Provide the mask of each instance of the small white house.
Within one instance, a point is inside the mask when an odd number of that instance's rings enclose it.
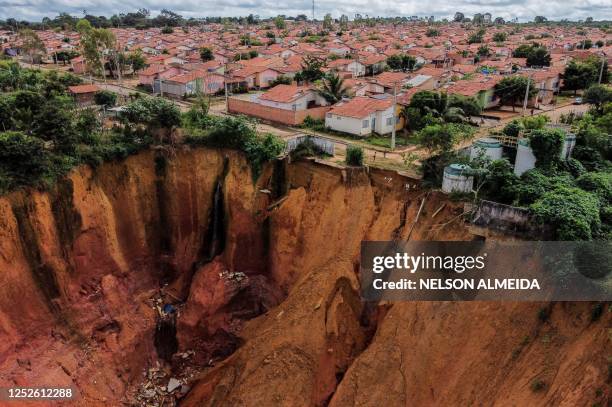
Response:
[[[393,100],[390,98],[384,99],[380,99],[368,97],[356,97],[351,100],[340,102],[333,107],[326,115],[325,124],[329,129],[359,136],[367,137],[373,133],[383,135],[391,133],[397,120],[393,111]]]
[[[365,65],[358,61],[350,59],[340,59],[329,62],[327,66],[331,71],[342,72],[350,72],[353,77],[360,77],[365,75],[366,71]]]

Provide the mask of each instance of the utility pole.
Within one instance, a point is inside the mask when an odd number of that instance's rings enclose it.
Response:
[[[604,54],[602,57],[602,58],[599,75],[598,82],[598,84],[601,84],[605,62],[605,52]]]
[[[228,93],[228,88],[227,79],[227,75],[226,78],[224,81],[225,95],[225,99],[226,113],[229,113]]]
[[[529,75],[524,98],[522,113],[522,116],[524,116],[526,111],[529,95],[530,84],[531,78],[532,75]]]
[[[315,0],[312,0],[312,21],[314,25],[315,22]]]
[[[395,150],[396,129],[396,125],[397,121],[396,117],[397,99],[397,81],[392,84],[394,85],[393,92],[393,121],[392,125],[391,144],[391,150]]]

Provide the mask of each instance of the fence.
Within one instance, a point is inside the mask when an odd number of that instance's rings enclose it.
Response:
[[[289,139],[287,141],[286,153],[289,153],[294,150],[302,143],[308,140],[312,141],[315,146],[325,153],[333,156],[334,154],[335,143],[330,140],[316,136],[306,135],[299,135]]]
[[[281,109],[263,105],[249,101],[236,98],[229,98],[228,103],[228,110],[232,113],[242,114],[258,118],[272,122],[293,126],[301,124],[308,115],[314,119],[324,119],[326,112],[330,110],[331,106],[309,108],[309,109],[295,111],[291,110]]]

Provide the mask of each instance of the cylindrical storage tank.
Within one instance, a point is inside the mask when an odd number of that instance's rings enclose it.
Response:
[[[447,193],[456,192],[472,192],[474,178],[471,174],[471,169],[469,166],[461,164],[452,164],[444,168],[442,187],[443,192]]]
[[[471,148],[470,157],[472,160],[478,157],[482,153],[486,157],[492,160],[498,160],[502,158],[502,145],[496,139],[485,137],[477,140],[472,144]]]
[[[562,160],[566,160],[570,158],[571,157],[571,153],[576,143],[576,138],[575,134],[567,133],[564,140],[563,146],[561,152],[561,158]]]
[[[515,162],[514,171],[515,175],[520,176],[525,172],[535,167],[536,159],[530,146],[527,138],[523,138],[518,141],[516,158]]]

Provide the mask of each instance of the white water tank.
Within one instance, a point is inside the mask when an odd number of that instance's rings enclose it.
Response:
[[[472,192],[474,178],[471,174],[471,169],[469,166],[461,164],[452,164],[444,168],[442,187],[442,191],[446,193],[457,192]]]
[[[576,143],[576,137],[574,134],[568,133],[565,136],[563,146],[561,152],[561,158],[562,160],[566,160],[570,158],[571,157],[571,153]]]
[[[516,159],[514,167],[514,171],[515,175],[520,176],[525,172],[531,169],[535,168],[536,159],[530,146],[529,145],[529,140],[525,138],[522,138],[518,140]]]
[[[493,161],[498,160],[502,158],[502,145],[496,139],[485,137],[477,140],[472,144],[471,148],[470,157],[472,160],[478,157],[481,153]]]

